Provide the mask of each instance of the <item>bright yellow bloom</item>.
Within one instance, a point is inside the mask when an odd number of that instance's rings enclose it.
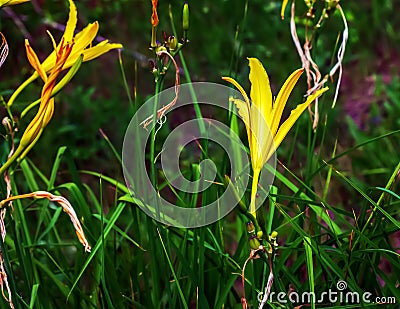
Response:
[[[122,44],[116,43],[109,43],[107,39],[94,46],[92,46],[93,41],[97,34],[99,27],[99,25],[97,21],[88,25],[81,31],[74,36],[77,22],[77,10],[73,1],[69,0],[70,7],[69,16],[63,37],[65,44],[73,43],[73,47],[71,53],[62,69],[64,70],[71,67],[82,54],[83,56],[83,62],[88,61],[96,58],[104,54],[113,49],[122,48]],[[56,49],[44,60],[42,64],[43,70],[47,73],[51,71],[56,62],[56,54],[60,47],[59,44]],[[31,77],[21,85],[13,94],[7,104],[10,107],[19,93],[32,81],[39,77],[39,74],[36,70]]]
[[[38,112],[25,131],[19,144],[25,147],[32,143],[48,123],[51,119],[54,111],[54,99],[52,96],[52,92],[56,84],[57,78],[65,65],[67,63],[73,49],[73,44],[69,43],[64,43],[64,39],[62,39],[56,54],[55,63],[51,71],[49,76],[47,76],[45,69],[38,59],[37,55],[31,47],[28,40],[25,40],[27,56],[30,63],[37,73],[42,79],[44,83],[42,91],[40,104]]]
[[[0,0],[0,7],[14,5],[30,1],[31,0]]]
[[[57,78],[63,69],[71,54],[73,47],[73,43],[65,43],[63,38],[56,53],[55,63],[48,75],[33,49],[31,47],[28,40],[25,40],[26,51],[28,60],[38,76],[40,76],[44,83],[41,94],[40,106],[37,113],[24,132],[20,140],[18,147],[12,155],[0,169],[0,175],[18,158],[23,158],[34,145],[39,138],[43,130],[52,118],[54,111],[54,98],[52,97],[52,93],[56,85]]]
[[[83,54],[83,62],[88,61],[98,57],[107,52],[113,49],[122,48],[122,44],[116,43],[108,43],[108,40],[104,40],[95,46],[92,46],[92,43],[97,34],[99,27],[99,25],[97,21],[88,25],[81,31],[74,36],[77,22],[77,10],[73,1],[69,0],[70,8],[69,17],[63,37],[66,43],[75,42],[70,56],[65,64],[63,69],[71,67],[80,55]],[[53,51],[44,61],[42,65],[47,73],[54,65],[56,57],[56,51]]]
[[[251,162],[253,170],[253,179],[250,208],[250,212],[255,217],[255,200],[257,189],[259,175],[263,166],[271,157],[275,151],[304,110],[318,97],[329,88],[324,88],[307,97],[306,102],[298,105],[291,113],[287,120],[279,127],[285,105],[292,91],[304,69],[299,69],[292,73],[286,81],[275,99],[273,98],[267,73],[259,60],[255,58],[248,58],[250,70],[249,78],[251,83],[250,100],[243,88],[234,79],[227,77],[222,78],[231,83],[240,91],[244,98],[244,101],[239,99],[231,99],[235,104],[238,109],[239,113],[245,124],[247,132],[249,144]]]

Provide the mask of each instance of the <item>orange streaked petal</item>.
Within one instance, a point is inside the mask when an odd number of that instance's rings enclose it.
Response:
[[[155,27],[159,24],[159,20],[157,10],[158,0],[152,0],[152,8],[151,23],[153,27]]]
[[[47,80],[47,76],[45,71],[36,54],[30,45],[28,40],[26,38],[25,40],[25,44],[27,56],[28,60],[31,65],[39,75],[45,83]]]

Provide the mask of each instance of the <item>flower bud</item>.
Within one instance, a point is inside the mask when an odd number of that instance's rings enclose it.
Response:
[[[260,245],[261,245],[256,235],[254,235],[249,238],[249,242],[251,249],[255,250],[259,249]]]
[[[169,36],[167,40],[167,45],[169,49],[174,50],[175,50],[178,44],[178,43],[177,39],[173,36]]]
[[[156,53],[164,52],[167,51],[166,47],[158,44],[157,45],[155,49]]]
[[[156,31],[156,27],[152,27],[151,39],[151,43],[150,44],[151,48],[155,48],[157,46]]]
[[[185,3],[183,7],[183,13],[182,26],[184,31],[187,31],[189,28],[189,8],[188,3]]]
[[[254,234],[255,230],[254,224],[252,222],[248,222],[246,228],[248,233],[250,234]]]

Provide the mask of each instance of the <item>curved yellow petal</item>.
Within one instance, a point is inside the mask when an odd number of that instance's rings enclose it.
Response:
[[[291,93],[299,78],[304,70],[302,69],[298,69],[291,74],[285,82],[278,94],[273,105],[272,115],[271,130],[272,134],[275,135],[278,129],[284,109],[288,99]]]
[[[116,43],[111,43],[101,44],[106,41],[104,41],[93,47],[84,50],[82,54],[83,54],[83,61],[88,61],[98,57],[104,54],[113,49],[123,48],[122,44]]]
[[[70,10],[69,11],[69,15],[64,34],[63,36],[66,43],[68,43],[72,42],[73,37],[77,22],[77,9],[73,1],[71,0],[69,0],[69,6]]]
[[[74,39],[75,45],[77,45],[82,49],[87,47],[93,40],[96,36],[99,29],[99,25],[98,21],[94,21],[96,22],[90,23],[83,29],[78,33],[75,35]]]
[[[116,43],[111,43],[113,44],[105,44],[101,45],[99,44],[93,47],[88,48],[80,51],[80,53],[76,52],[75,53],[70,55],[63,67],[63,69],[65,69],[69,68],[77,61],[81,54],[82,56],[83,54],[83,62],[86,62],[96,58],[104,54],[113,49],[120,48],[124,47],[120,44]]]
[[[226,81],[231,83],[232,84],[237,88],[244,98],[248,105],[250,105],[250,101],[247,95],[247,94],[242,87],[237,81],[232,78],[228,77],[222,77],[222,79]]]
[[[45,110],[44,110],[42,126],[42,129],[49,123],[52,118],[52,117],[54,113],[54,98],[51,98],[48,103]]]
[[[236,106],[238,110],[238,112],[244,123],[246,127],[246,129],[249,129],[250,127],[250,107],[248,103],[242,100],[238,99],[230,98],[230,101],[234,103]]]
[[[97,20],[96,22],[89,24],[73,38],[74,44],[70,55],[68,60],[69,66],[65,63],[64,68],[70,67],[77,59],[81,55],[83,50],[89,45],[90,45],[97,34],[99,27]],[[54,51],[43,61],[42,65],[47,73],[49,71],[54,67],[56,59],[56,51]],[[56,47],[59,48],[60,44]]]
[[[282,3],[281,12],[281,16],[282,20],[284,19],[284,15],[285,9],[288,3],[288,0],[283,0]]]
[[[31,1],[29,0],[1,0],[0,3],[0,7],[5,6],[7,6],[19,4],[24,2]]]
[[[77,9],[73,1],[69,0],[69,15],[65,30],[63,36],[65,43],[71,43],[73,39],[75,30],[76,29],[77,19]],[[56,60],[56,52],[54,49],[53,52],[43,61],[42,65],[46,72],[49,72],[54,65]],[[57,47],[58,50],[60,47],[60,42]]]
[[[269,126],[272,120],[272,93],[268,76],[263,66],[259,60],[255,58],[248,58],[249,62],[250,72],[249,77],[251,84],[250,99],[251,97],[251,109],[250,118],[252,133],[252,138],[249,142],[251,151],[253,169],[261,169],[264,163],[264,155],[272,141],[272,137]]]
[[[271,113],[272,109],[272,96],[269,79],[267,74],[263,66],[260,61],[256,58],[248,58],[250,70],[249,77],[251,84],[250,96],[252,103],[257,107],[261,114],[269,125],[272,115]]]
[[[74,37],[74,43],[72,51],[70,56],[76,60],[79,55],[81,54],[84,49],[89,47],[89,48],[97,34],[99,27],[99,25],[97,21],[89,24]]]
[[[294,110],[292,110],[290,115],[286,121],[282,124],[277,133],[274,139],[276,148],[278,148],[280,144],[294,124],[306,108],[317,98],[323,93],[329,89],[327,87],[317,91],[313,94],[307,97],[307,101],[303,103],[298,105]]]

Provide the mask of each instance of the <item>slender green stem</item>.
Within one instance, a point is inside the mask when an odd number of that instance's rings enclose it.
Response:
[[[133,106],[134,108],[134,104],[131,95],[129,86],[127,81],[122,59],[121,50],[118,50],[119,65],[120,67],[122,78],[125,90],[128,97],[129,102],[132,108]]]
[[[197,119],[202,121],[199,121],[200,133],[203,134],[206,132],[205,123],[201,120],[203,119],[201,111],[197,101],[197,97],[193,87],[194,86],[190,85],[189,88],[192,98],[194,103],[193,104],[196,116]],[[188,68],[185,59],[181,50],[188,40],[184,39],[184,43],[183,44],[174,54],[179,54],[186,81],[190,84],[192,83],[192,82]],[[169,14],[171,22],[171,27],[176,38],[177,36],[177,32],[174,23],[173,15],[170,7]],[[201,146],[205,146],[207,145],[203,145]]]
[[[22,91],[24,89],[39,76],[38,75],[34,73],[17,88],[10,98],[7,103],[7,109],[9,109],[10,108],[17,97]]]
[[[153,125],[150,136],[150,179],[153,186],[156,191],[157,189],[157,178],[155,166],[155,142],[157,121],[158,99],[158,94],[160,93],[162,86],[162,77],[158,76],[158,77],[156,81],[155,94],[154,99],[155,97],[154,103],[152,125]],[[155,204],[157,212],[157,218],[159,215],[158,206],[156,205]],[[157,201],[154,202],[157,203]]]
[[[151,165],[150,163],[151,176],[151,180],[154,187],[156,183],[155,168],[154,162],[155,154],[155,136],[157,115],[158,105],[158,95],[161,89],[161,82],[159,78],[156,82],[155,94],[155,98],[153,112],[153,116],[152,125],[153,125],[151,133],[150,146],[150,159]]]

